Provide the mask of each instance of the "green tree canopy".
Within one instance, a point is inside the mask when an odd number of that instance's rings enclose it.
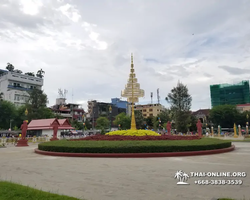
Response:
[[[51,109],[47,108],[46,105],[48,101],[47,96],[42,90],[38,89],[32,89],[29,93],[29,99],[27,103],[26,107],[28,111],[28,117],[27,117],[29,121],[33,119],[39,119],[54,118],[55,116]]]
[[[233,127],[234,123],[240,122],[240,116],[243,114],[240,114],[237,110],[235,105],[218,105],[220,106],[216,106],[211,109],[210,112],[209,116],[211,120],[216,126],[220,125],[220,126],[225,128],[229,128]]]
[[[177,86],[173,88],[166,98],[165,98],[167,102],[171,104],[171,109],[174,114],[174,116],[175,126],[178,131],[185,132],[187,131],[190,120],[190,113],[192,98],[188,91],[188,87],[180,82],[178,82]]]
[[[17,115],[16,111],[15,106],[13,103],[6,101],[2,100],[4,101],[0,101],[0,128],[3,129],[9,129],[10,127],[10,122],[14,120],[16,117],[16,113]],[[15,125],[13,122],[13,126]]]
[[[3,99],[3,94],[4,93],[0,92],[0,101],[4,100]]]
[[[8,63],[7,64],[6,69],[11,72],[13,72],[15,68],[14,67],[12,64]]]
[[[143,129],[144,124],[145,120],[142,114],[142,111],[138,110],[136,110],[134,111],[135,115],[136,125],[137,129]],[[131,122],[131,117],[130,120]]]
[[[119,114],[115,117],[115,119],[113,123],[118,126],[120,125],[120,128],[124,130],[126,129],[130,129],[131,122],[131,118],[128,116],[123,112]]]
[[[96,128],[99,129],[105,129],[109,127],[109,122],[108,118],[104,117],[99,117],[96,122],[97,123]]]
[[[36,76],[40,78],[43,78],[45,73],[45,70],[44,72],[41,68],[39,71],[38,69]]]

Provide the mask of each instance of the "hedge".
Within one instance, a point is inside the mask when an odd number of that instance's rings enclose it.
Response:
[[[76,139],[68,139],[71,141],[88,140],[98,141],[101,140],[116,141],[133,140],[193,140],[202,139],[198,136],[192,136],[186,135],[188,136],[169,135],[160,135],[160,137],[158,136],[131,136],[113,135],[93,135],[95,136],[90,136],[82,138]]]
[[[176,152],[193,151],[208,150],[226,148],[231,146],[231,141],[225,141],[217,139],[204,138],[199,140],[183,140],[179,141],[173,140],[172,141],[166,140],[150,141],[146,140],[140,141],[89,141],[85,140],[77,141],[70,141],[64,140],[54,141],[43,143],[38,145],[38,150],[57,152],[82,153],[145,153],[168,152]]]

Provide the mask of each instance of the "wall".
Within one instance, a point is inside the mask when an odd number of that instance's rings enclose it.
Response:
[[[53,130],[42,130],[42,136],[45,136],[46,135],[50,137],[53,137]],[[58,134],[59,132],[58,130],[57,137],[60,135]]]

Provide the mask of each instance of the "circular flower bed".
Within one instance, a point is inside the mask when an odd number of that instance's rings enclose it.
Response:
[[[42,143],[38,145],[38,149],[44,151],[57,152],[80,153],[141,153],[153,153],[174,152],[197,151],[207,150],[220,149],[231,147],[231,142],[218,139],[203,138],[198,140],[150,140],[152,141],[147,140],[141,141],[137,140],[133,141],[129,140],[125,141],[97,141],[83,140],[77,141],[61,140]]]
[[[132,140],[196,140],[201,138],[198,136],[186,136],[162,135],[160,137],[158,136],[131,136],[113,135],[95,135],[93,136],[89,136],[84,138],[76,139],[68,139],[71,141],[88,140],[98,141],[100,140],[115,141]]]
[[[117,130],[119,131],[114,131],[104,134],[107,135],[115,135],[130,136],[161,136],[161,135],[153,131],[149,130]]]

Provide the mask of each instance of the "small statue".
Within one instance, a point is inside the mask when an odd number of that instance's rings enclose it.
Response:
[[[197,131],[199,136],[201,137],[202,135],[202,124],[200,120],[201,119],[199,119],[196,125],[197,127]]]
[[[23,124],[21,126],[22,133],[21,138],[23,140],[25,140],[27,132],[28,126],[27,121],[23,121]]]
[[[58,125],[59,124],[54,124],[53,127],[53,138],[56,139],[57,139]]]
[[[168,135],[171,135],[171,123],[172,122],[168,121],[166,127]]]

